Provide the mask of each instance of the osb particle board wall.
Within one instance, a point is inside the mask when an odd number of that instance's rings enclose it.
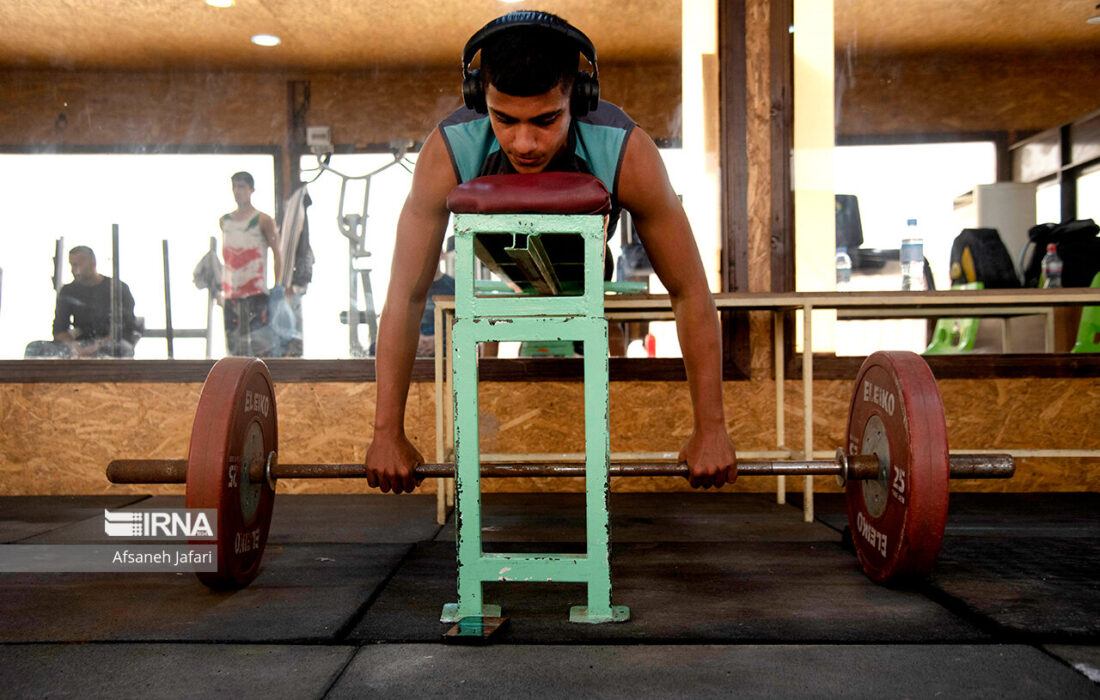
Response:
[[[0,131],[6,144],[107,145],[156,145],[178,144],[265,145],[283,143],[287,133],[287,79],[279,74],[252,72],[162,72],[5,70],[0,91]]]
[[[4,144],[111,145],[284,145],[288,137],[288,81],[310,81],[311,103],[307,124],[332,126],[335,144],[362,146],[398,139],[423,140],[438,120],[460,106],[460,76],[456,67],[330,73],[166,71],[162,72],[5,70],[0,85],[0,133]],[[680,66],[675,64],[629,64],[600,66],[604,98],[620,104],[655,138],[679,138]]]
[[[1100,107],[1100,51],[1071,53],[999,54],[942,53],[893,55],[855,52],[849,55],[841,49],[836,57],[837,134],[908,134],[956,132],[1044,130],[1073,120]]]
[[[181,493],[181,486],[115,486],[107,483],[103,471],[111,458],[175,458],[185,456],[200,384],[0,384],[0,495],[135,493]],[[940,382],[953,449],[1100,448],[1100,418],[1093,409],[1100,401],[1100,385],[1092,379],[947,380]],[[362,460],[371,432],[376,387],[370,383],[286,383],[276,388],[280,436],[280,458],[287,462],[356,462]],[[481,440],[484,451],[541,452],[580,451],[583,445],[583,388],[576,382],[486,383],[481,388]],[[612,451],[676,451],[691,431],[690,402],[685,383],[617,382],[611,386]],[[1013,481],[954,481],[954,490],[1011,491],[1100,491],[1100,460],[1022,460]],[[774,384],[768,380],[725,384],[728,429],[739,449],[758,450],[774,448]],[[830,449],[843,439],[850,389],[848,381],[815,381],[815,448]],[[435,457],[434,384],[413,384],[406,421],[410,437],[429,462]],[[355,493],[369,491],[364,481],[285,481],[278,489],[292,493]],[[484,490],[582,490],[580,480],[487,480]],[[788,444],[801,447],[801,385],[788,381],[786,400]],[[682,479],[616,480],[614,490],[688,490]],[[742,479],[729,490],[766,491],[774,489],[773,478]],[[827,491],[837,488],[831,478],[818,478],[817,489]],[[424,482],[423,491],[434,492],[433,482]],[[536,407],[529,398],[537,393],[541,399]]]

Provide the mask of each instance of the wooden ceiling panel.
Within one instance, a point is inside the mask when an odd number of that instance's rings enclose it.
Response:
[[[1100,25],[1085,23],[1095,12],[1095,0],[834,0],[835,43],[837,50],[873,53],[918,53],[940,51],[974,51],[978,52],[1088,50],[1100,50]]]
[[[233,7],[222,9],[208,6],[203,0],[36,0],[32,2],[0,3],[0,65],[33,67],[58,66],[113,68],[148,68],[210,66],[248,68],[297,67],[319,69],[337,69],[458,64],[460,46],[484,23],[519,6],[492,0],[412,0],[382,2],[366,0],[237,0]],[[604,3],[587,0],[545,0],[536,7],[561,15],[587,33],[598,48],[601,59],[616,61],[665,61],[678,58],[680,51],[680,3],[657,0],[628,0]],[[279,35],[283,44],[272,48],[256,47],[249,38],[260,33]]]
[[[494,17],[516,8],[533,7],[560,14],[590,35],[605,62],[662,62],[676,59],[680,52],[680,3],[663,0],[543,0],[519,5],[489,0],[237,0],[233,8],[210,8],[203,0],[10,0],[0,3],[0,65],[34,67],[158,68],[187,67],[345,69],[457,64],[459,49],[475,30]],[[863,53],[892,52],[1046,50],[1100,50],[1100,26],[1084,22],[1094,11],[1094,0],[835,0],[836,48]],[[276,34],[284,43],[270,49],[254,46],[248,39],[258,33]]]

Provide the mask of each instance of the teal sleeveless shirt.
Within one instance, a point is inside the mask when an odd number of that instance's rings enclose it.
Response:
[[[554,159],[546,169],[556,171],[585,172],[599,178],[611,193],[613,203],[617,204],[616,194],[620,171],[629,135],[635,124],[621,109],[610,103],[601,101],[597,109],[582,118],[573,118],[566,153]],[[451,114],[439,124],[439,130],[448,151],[455,174],[459,183],[484,175],[514,173],[514,169],[503,152],[491,128],[489,117],[463,107]]]

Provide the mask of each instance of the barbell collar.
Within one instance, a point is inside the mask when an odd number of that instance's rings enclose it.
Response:
[[[852,455],[843,460],[739,460],[738,476],[800,476],[833,475],[848,479],[861,480],[879,478],[880,463],[874,455]],[[279,464],[273,454],[266,464],[259,461],[251,466],[249,475],[251,482],[272,481],[282,478],[365,478],[366,472],[362,463],[330,464]],[[186,483],[187,460],[115,460],[108,465],[107,476],[112,483]],[[1015,461],[1009,454],[951,454],[950,459],[950,478],[1008,478],[1014,474]],[[547,477],[584,477],[586,472],[584,462],[558,462],[554,463],[485,463],[481,468],[482,478]],[[687,464],[670,462],[613,462],[608,469],[611,477],[648,477],[671,476],[687,477],[689,473]],[[428,463],[418,465],[413,472],[417,479],[454,477],[454,463]]]
[[[149,484],[170,483],[186,483],[187,460],[181,459],[144,459],[142,460],[114,460],[109,463],[106,473],[108,480],[112,483],[124,484],[131,483]]]
[[[949,455],[950,477],[954,479],[961,479],[972,478],[976,479],[997,478],[1011,478],[1015,472],[1015,458],[1010,454],[953,454]]]

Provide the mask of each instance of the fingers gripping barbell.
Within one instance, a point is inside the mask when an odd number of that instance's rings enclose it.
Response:
[[[875,353],[860,368],[851,402],[847,430],[848,444],[831,460],[786,461],[738,460],[738,476],[783,475],[835,475],[846,491],[849,519],[859,563],[867,576],[882,583],[901,576],[929,574],[941,544],[947,515],[948,478],[1008,478],[1015,472],[1011,455],[949,455],[942,404],[934,378],[923,359],[912,353]],[[112,483],[186,483],[186,507],[218,510],[218,571],[197,574],[206,585],[219,588],[246,585],[257,576],[270,525],[276,482],[280,478],[366,478],[363,464],[278,464],[275,390],[265,364],[253,358],[226,358],[217,362],[206,379],[199,401],[186,460],[114,460],[106,471]],[[482,477],[584,477],[585,463],[482,464]],[[689,476],[687,464],[667,462],[619,462],[608,465],[611,477]],[[453,463],[417,464],[415,478],[454,477]]]

